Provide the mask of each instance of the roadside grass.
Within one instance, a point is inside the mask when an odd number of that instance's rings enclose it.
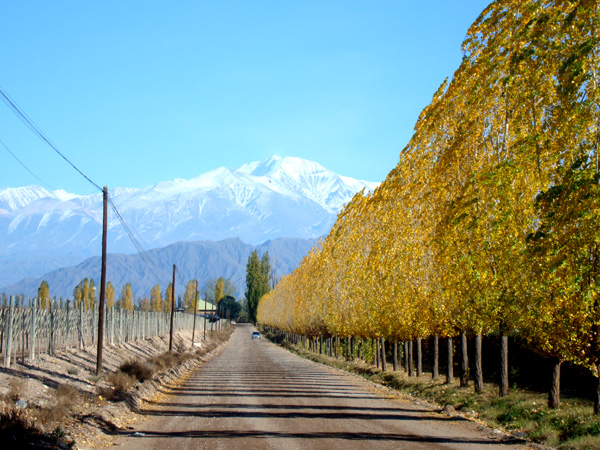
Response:
[[[210,336],[210,340],[201,347],[191,350],[184,345],[178,345],[173,352],[165,352],[159,355],[144,359],[135,359],[126,361],[120,365],[118,370],[108,375],[105,379],[111,387],[103,387],[99,389],[99,394],[104,398],[110,401],[121,401],[126,399],[128,392],[132,386],[138,382],[144,382],[152,379],[155,375],[171,368],[176,367],[192,359],[197,359],[211,352],[221,344],[229,339],[234,330],[232,326],[225,329],[211,332]]]
[[[360,375],[371,381],[388,387],[413,398],[419,398],[438,405],[441,410],[448,405],[455,409],[462,416],[479,420],[496,429],[501,429],[534,442],[564,450],[600,450],[600,417],[593,415],[592,401],[585,399],[562,396],[560,408],[552,410],[547,407],[547,394],[514,388],[506,397],[498,397],[498,385],[491,383],[485,383],[483,393],[474,393],[472,381],[469,387],[461,388],[457,380],[449,385],[445,384],[444,375],[433,380],[430,372],[420,377],[410,377],[402,370],[394,372],[391,368],[385,372],[374,366],[357,359],[352,361],[313,353],[300,346],[294,345],[284,340],[280,345],[307,359]],[[271,338],[270,333],[266,332],[266,337]]]
[[[28,405],[21,397],[25,384],[23,379],[13,379],[9,385],[9,392],[0,398],[0,441],[3,449],[22,448],[72,448],[76,443],[67,437],[60,425],[63,421],[72,416],[82,397],[81,393],[74,387],[67,385],[60,385],[52,394],[47,406]]]
[[[46,404],[30,404],[23,400],[26,384],[23,378],[16,377],[9,382],[7,393],[0,396],[0,440],[2,449],[46,448],[73,448],[76,444],[67,434],[63,428],[67,422],[78,417],[84,404],[98,403],[98,397],[80,391],[72,385],[64,384],[53,390]],[[116,372],[108,374],[106,378],[110,386],[101,388],[98,393],[107,400],[118,401],[125,400],[129,389],[136,383],[146,381],[152,378],[158,373],[184,363],[189,360],[199,358],[212,351],[222,343],[228,340],[234,330],[233,326],[224,330],[212,331],[209,341],[204,346],[191,350],[184,345],[177,345],[175,353],[167,352],[144,360],[140,359],[125,361]],[[105,375],[97,376],[89,375],[88,380],[96,382],[102,379]]]

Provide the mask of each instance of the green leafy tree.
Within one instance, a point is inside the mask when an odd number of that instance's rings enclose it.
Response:
[[[247,264],[246,283],[246,289],[245,293],[246,301],[246,306],[248,313],[248,317],[251,322],[256,322],[257,312],[258,305],[261,297],[266,293],[264,287],[264,271],[256,250],[254,250],[249,257]]]
[[[242,305],[233,297],[229,295],[225,295],[219,302],[219,307],[225,317],[228,315],[231,320],[236,320],[240,315],[242,311]]]

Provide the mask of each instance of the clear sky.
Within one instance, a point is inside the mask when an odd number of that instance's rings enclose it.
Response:
[[[450,78],[461,62],[461,43],[470,24],[488,4],[488,0],[300,1],[111,1],[18,1],[4,2],[0,22],[0,85],[60,150],[100,186],[144,187],[175,178],[189,178],[221,166],[233,168],[273,155],[296,156],[315,161],[340,174],[370,181],[381,181],[398,162],[399,154],[410,138],[419,114],[446,76]],[[94,188],[28,130],[6,106],[0,102],[0,139],[34,172],[52,187],[79,194],[95,193]],[[0,188],[40,184],[0,145]]]

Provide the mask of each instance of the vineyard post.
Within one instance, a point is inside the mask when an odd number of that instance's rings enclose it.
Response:
[[[172,290],[171,293],[172,300],[171,304],[170,327],[169,352],[172,352],[173,346],[173,337],[174,325],[175,303],[175,284],[176,266],[177,265],[173,264]]]
[[[83,303],[82,299],[79,303],[79,346],[81,350],[85,350],[85,343],[83,333]]]
[[[31,310],[30,336],[30,360],[34,360],[36,356],[36,330],[37,308],[37,298],[33,298],[30,304]]]
[[[109,327],[110,343],[112,345],[114,345],[114,304],[110,309],[110,329]]]
[[[205,293],[205,297],[204,302],[205,306],[204,311],[203,332],[203,339],[205,342],[206,338],[206,325],[207,307],[207,299],[208,297],[206,291]]]
[[[13,317],[13,307],[14,297],[10,296],[9,300],[8,311],[8,320],[6,338],[6,350],[4,359],[5,367],[9,368],[11,363],[12,345],[12,339]]]
[[[198,281],[197,279],[195,284],[194,303],[194,308],[193,306],[194,312],[193,310],[194,318],[193,324],[192,343],[192,348],[194,345],[195,336],[196,322],[197,307],[198,287]]]
[[[21,327],[21,338],[22,336],[21,343],[22,347],[20,348],[22,349],[21,354],[21,360],[24,365],[25,359],[26,337],[26,318],[25,299],[26,298],[22,297],[21,301],[22,311],[21,309],[22,316]],[[30,303],[30,299],[28,297],[28,303]]]
[[[68,298],[66,301],[66,329],[65,348],[68,349],[69,347],[70,327],[70,301]]]
[[[52,299],[48,299],[49,307],[49,331],[48,354],[51,356],[55,355],[54,354],[53,350],[54,348],[53,342],[54,334],[54,325],[53,304]]]

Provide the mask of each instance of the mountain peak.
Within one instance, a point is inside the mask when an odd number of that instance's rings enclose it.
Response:
[[[362,188],[373,189],[376,184],[341,176],[314,162],[295,157],[272,156],[262,161],[251,162],[236,170],[220,167],[188,180],[177,179],[163,182],[143,189],[113,189],[111,196],[123,219],[145,243],[148,248],[165,246],[177,241],[216,240],[237,237],[254,245],[279,237],[314,238],[327,234],[339,211]],[[102,199],[100,194],[80,196],[60,191],[51,192],[35,186],[0,191],[0,258],[19,254],[31,259],[49,254],[59,256],[86,257],[97,253],[101,237]],[[113,214],[109,212],[109,251],[123,253],[135,251],[120,222]]]
[[[243,165],[235,172],[240,172],[259,177],[278,177],[284,174],[292,178],[297,179],[302,175],[306,175],[323,172],[329,172],[324,167],[317,163],[297,157],[288,156],[284,157],[274,155],[262,161],[258,161]]]

